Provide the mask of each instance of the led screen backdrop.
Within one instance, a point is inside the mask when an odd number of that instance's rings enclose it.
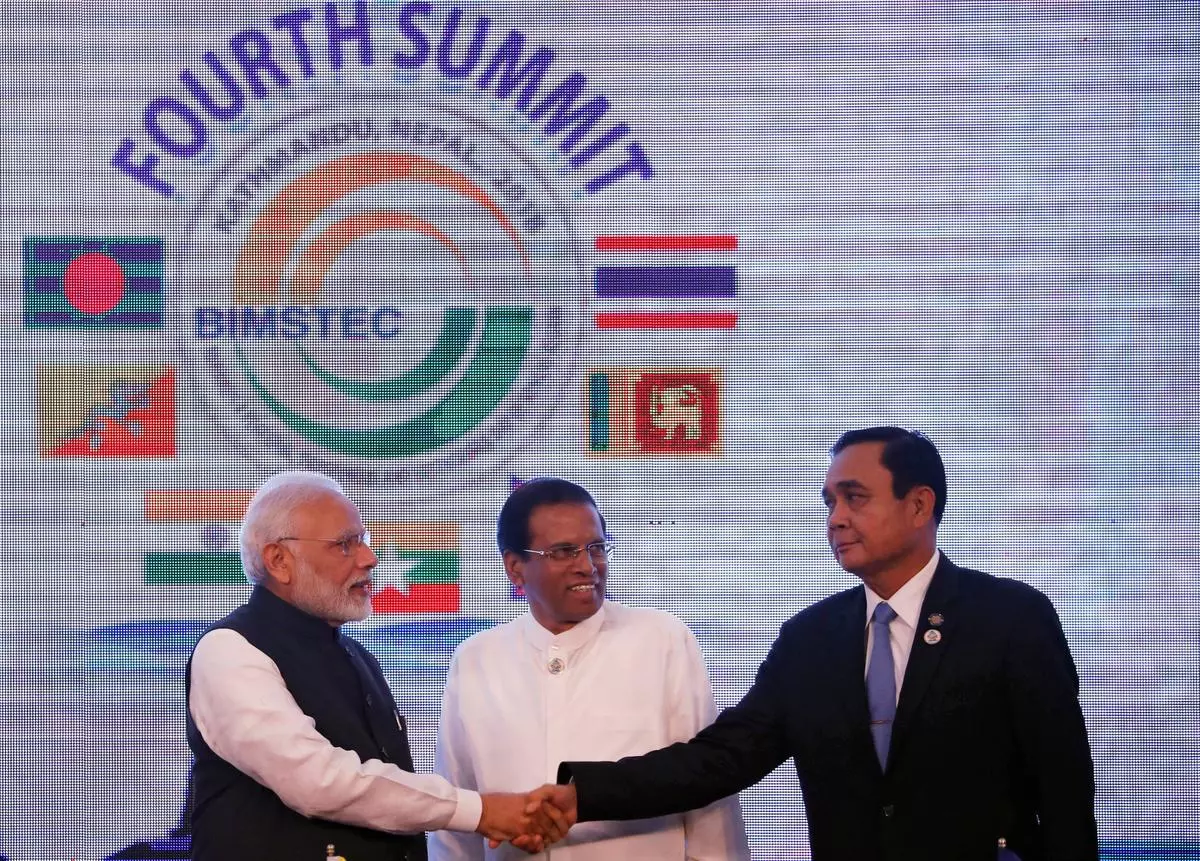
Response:
[[[199,632],[247,596],[234,550],[239,516],[252,487],[280,467],[314,467],[340,477],[371,523],[382,557],[375,617],[354,631],[379,656],[411,726],[417,768],[430,769],[439,697],[450,652],[466,635],[522,613],[493,548],[494,516],[511,485],[534,474],[563,474],[594,491],[620,544],[610,581],[614,599],[674,611],[698,633],[722,705],[740,697],[784,618],[850,583],[824,546],[820,488],[829,444],[846,428],[890,422],[926,430],[946,457],[951,491],[940,544],[955,560],[1031,583],[1053,598],[1077,660],[1098,774],[1100,830],[1110,856],[1178,857],[1200,841],[1200,638],[1197,559],[1196,10],[1191,4],[603,3],[506,2],[34,3],[4,4],[3,270],[5,274],[4,575],[0,582],[0,852],[14,859],[99,858],[172,831],[181,812],[187,768],[181,669]],[[758,859],[807,858],[809,842],[790,765],[742,795],[752,848]]]

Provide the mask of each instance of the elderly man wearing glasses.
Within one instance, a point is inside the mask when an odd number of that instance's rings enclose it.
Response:
[[[332,844],[339,855],[358,861],[426,858],[425,830],[448,828],[504,840],[532,829],[555,839],[564,829],[552,810],[525,817],[523,796],[486,795],[455,787],[440,776],[414,774],[405,725],[375,657],[339,629],[343,623],[365,619],[371,611],[371,574],[377,562],[359,512],[335,481],[318,473],[297,471],[278,474],[261,485],[246,510],[241,536],[242,563],[253,590],[248,602],[214,625],[198,642],[187,668],[187,739],[196,759],[193,774],[192,859],[321,858]]]
[[[437,751],[437,771],[450,782],[483,792],[514,791],[554,780],[559,761],[575,759],[616,759],[687,739],[714,719],[715,709],[703,659],[692,632],[676,618],[660,610],[625,607],[605,598],[611,540],[593,497],[584,488],[556,477],[527,482],[510,495],[498,517],[497,541],[508,578],[528,599],[530,613],[465,640],[455,654],[445,687]],[[737,796],[696,811],[637,823],[591,823],[577,827],[551,852],[555,861],[600,861],[606,859],[737,859],[749,857]],[[434,861],[515,857],[521,854],[511,846],[489,847],[478,835],[444,832],[430,835],[430,856]]]

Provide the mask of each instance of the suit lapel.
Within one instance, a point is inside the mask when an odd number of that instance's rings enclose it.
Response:
[[[830,632],[831,646],[830,653],[839,664],[830,667],[829,677],[833,686],[830,703],[840,702],[846,714],[847,726],[855,727],[862,751],[873,763],[876,759],[870,729],[870,718],[864,678],[866,659],[866,602],[864,588],[860,586],[847,593],[844,604],[832,620],[833,628]]]
[[[956,634],[956,616],[954,606],[958,591],[958,570],[943,553],[925,597],[902,685],[893,726],[890,758],[894,758],[897,748],[903,744],[905,733],[911,725],[923,699],[929,688],[944,654],[955,646]],[[928,631],[937,631],[925,639]],[[940,621],[938,625],[931,624],[931,620]]]

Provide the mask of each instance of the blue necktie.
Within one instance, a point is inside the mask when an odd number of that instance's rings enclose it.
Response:
[[[886,603],[881,603],[875,608],[872,618],[872,649],[866,677],[866,682],[872,737],[881,768],[886,769],[893,721],[896,711],[896,688],[894,664],[890,643],[889,624],[898,614]]]

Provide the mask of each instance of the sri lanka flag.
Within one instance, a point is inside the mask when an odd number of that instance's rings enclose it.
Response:
[[[720,455],[722,447],[722,373],[720,368],[595,368],[588,373],[586,382],[587,442],[589,454],[616,456],[680,455]]]
[[[155,237],[28,237],[23,242],[24,303],[24,326],[30,329],[161,329],[163,322],[163,240]]]

